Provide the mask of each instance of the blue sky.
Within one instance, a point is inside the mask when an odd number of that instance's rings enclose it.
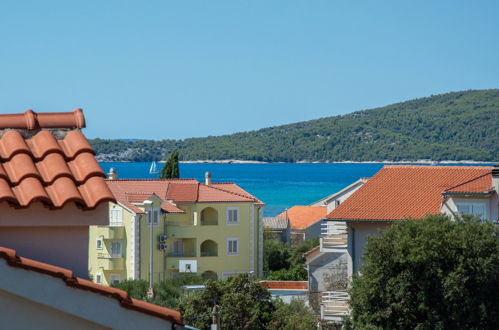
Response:
[[[164,139],[226,134],[346,113],[414,98],[458,90],[499,88],[499,1],[271,1],[189,1],[3,1],[0,5],[0,113],[13,113],[31,109],[41,112],[70,110],[80,107],[84,109],[87,122],[87,137]]]

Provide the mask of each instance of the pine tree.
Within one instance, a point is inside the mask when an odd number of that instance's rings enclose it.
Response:
[[[180,177],[179,172],[179,155],[178,151],[176,151],[171,154],[166,162],[163,166],[161,173],[160,178],[167,179],[178,178]]]

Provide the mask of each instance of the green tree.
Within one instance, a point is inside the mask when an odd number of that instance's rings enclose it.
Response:
[[[353,326],[358,328],[409,329],[494,329],[499,323],[499,240],[497,229],[490,223],[481,223],[476,219],[465,219],[461,221],[454,221],[443,215],[425,217],[423,220],[409,220],[392,226],[380,236],[369,238],[364,250],[364,261],[360,276],[355,276],[350,289]]]
[[[221,306],[221,325],[222,329],[266,329],[268,324],[272,318],[275,307],[268,290],[262,286],[255,280],[249,279],[247,275],[241,275],[224,281],[208,281],[204,290],[197,294],[191,296],[182,301],[179,307],[185,323],[201,329],[209,329],[211,322],[211,312],[215,304]]]
[[[161,171],[160,178],[167,179],[178,178],[180,177],[179,170],[179,155],[178,151],[174,151],[169,157],[168,159],[163,166],[163,167]]]
[[[288,330],[308,330],[317,328],[317,318],[312,310],[304,304],[302,300],[295,299],[291,300],[290,304],[287,304],[279,299],[275,301],[276,309],[268,326],[268,329],[273,330],[279,330],[283,329]]]

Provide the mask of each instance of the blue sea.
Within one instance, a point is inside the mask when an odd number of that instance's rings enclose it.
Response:
[[[264,216],[276,216],[288,208],[295,205],[308,205],[340,190],[362,177],[371,177],[386,164],[376,163],[348,163],[334,164],[316,163],[312,164],[304,163],[232,164],[192,163],[182,163],[179,168],[181,178],[194,178],[204,183],[204,175],[206,171],[212,172],[212,182],[234,182],[253,195],[265,202]],[[116,169],[120,178],[138,179],[145,178],[157,178],[158,175],[149,175],[150,163],[140,162],[135,163],[111,162],[103,162],[99,164],[107,174],[112,166]],[[158,171],[162,165],[158,163]]]

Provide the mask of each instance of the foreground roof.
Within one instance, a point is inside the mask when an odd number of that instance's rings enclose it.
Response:
[[[264,227],[277,230],[283,229],[287,229],[289,224],[289,220],[284,217],[263,217],[262,219],[263,225]]]
[[[277,217],[286,217],[286,213],[289,220],[292,229],[304,229],[322,219],[326,217],[327,211],[327,206],[293,206],[293,207],[282,213]]]
[[[140,203],[147,199],[153,194],[160,198],[163,202],[161,207],[165,212],[172,213],[183,213],[184,211],[179,208],[174,204],[179,203],[216,202],[249,202],[259,204],[263,204],[261,201],[233,183],[215,183],[208,185],[201,183],[194,179],[146,179],[142,180],[132,179],[114,179],[105,181],[115,196],[118,201],[126,207],[136,213],[141,213],[145,212],[133,203]]]
[[[451,192],[462,193],[471,192],[489,193],[492,189],[492,167],[464,166],[429,166],[407,165],[386,165],[351,196],[328,215],[327,218],[341,220],[400,220],[408,218],[421,218],[429,214],[440,214],[442,195]]]
[[[59,278],[64,281],[67,286],[76,290],[84,290],[115,299],[121,307],[130,309],[164,319],[170,322],[183,325],[180,313],[176,311],[135,299],[129,297],[128,293],[122,290],[94,283],[88,280],[80,278],[74,276],[72,271],[67,269],[48,264],[17,256],[16,251],[5,247],[0,247],[0,258],[7,260],[7,265]]]
[[[94,157],[94,151],[80,129],[85,127],[85,123],[82,110],[78,109],[72,112],[62,113],[36,113],[30,110],[22,114],[0,114],[0,201],[5,201],[16,207],[28,207],[31,203],[40,202],[52,208],[62,208],[66,203],[74,202],[80,207],[88,209],[95,208],[99,203],[115,200],[105,183],[105,175]]]
[[[263,280],[265,281],[260,281],[260,284],[270,290],[308,290],[308,282],[306,281],[277,281]]]

